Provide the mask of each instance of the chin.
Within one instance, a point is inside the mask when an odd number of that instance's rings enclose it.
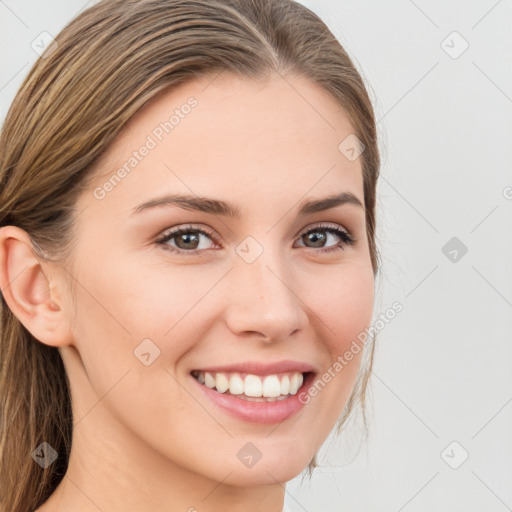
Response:
[[[275,465],[271,464],[257,468],[244,469],[236,468],[224,482],[237,487],[274,485],[279,483],[282,484],[291,480],[301,473],[306,468],[308,463],[294,466],[290,465]],[[222,481],[226,476],[227,473],[216,478],[216,480]]]
[[[255,461],[252,466],[246,466],[237,460],[235,464],[231,464],[221,475],[217,475],[222,480],[231,471],[230,477],[226,480],[230,485],[243,486],[266,485],[274,485],[277,483],[285,483],[293,479],[306,469],[315,453],[308,453],[298,450],[296,446],[285,445],[281,450],[275,448],[263,450],[260,460]]]

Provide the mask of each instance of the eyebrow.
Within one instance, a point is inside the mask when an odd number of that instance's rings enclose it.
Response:
[[[241,217],[241,210],[239,206],[220,200],[198,196],[170,194],[158,197],[138,205],[133,210],[132,215],[150,209],[158,207],[175,205],[187,210],[197,211],[224,216],[231,217],[238,219]],[[298,214],[300,216],[323,211],[342,205],[349,204],[365,209],[360,199],[351,192],[343,192],[318,199],[310,199],[300,204]]]

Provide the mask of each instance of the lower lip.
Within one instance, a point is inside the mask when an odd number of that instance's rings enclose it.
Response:
[[[218,407],[224,411],[244,421],[253,423],[268,424],[278,423],[287,419],[301,410],[306,405],[299,401],[299,395],[305,391],[314,377],[314,373],[308,373],[297,393],[286,399],[272,402],[255,402],[237,398],[233,395],[229,395],[217,392],[203,384],[199,383],[191,374],[190,377],[208,398]]]

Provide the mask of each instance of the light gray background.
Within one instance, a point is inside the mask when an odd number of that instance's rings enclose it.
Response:
[[[293,511],[435,512],[497,512],[512,510],[512,230],[511,221],[512,199],[511,148],[512,134],[512,5],[510,0],[411,1],[307,0],[301,1],[321,16],[350,54],[366,80],[377,114],[383,162],[379,187],[379,241],[384,263],[382,277],[379,281],[375,317],[398,299],[405,309],[380,332],[371,387],[370,432],[366,443],[359,433],[360,422],[354,421],[340,439],[329,438],[322,451],[323,467],[317,469],[310,485],[298,477],[287,485],[286,505]],[[82,0],[22,1],[0,0],[0,119],[4,117],[12,98],[37,56],[30,45],[43,30],[55,36],[70,19],[89,4]],[[469,250],[453,262],[441,249],[454,236]],[[470,47],[455,59],[465,42],[452,32],[457,31]],[[457,466],[466,452],[470,457],[455,470],[450,465]]]

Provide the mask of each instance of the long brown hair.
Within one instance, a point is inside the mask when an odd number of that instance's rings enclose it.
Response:
[[[222,71],[260,80],[272,72],[299,74],[318,84],[331,95],[347,113],[358,137],[365,147],[361,159],[363,172],[367,235],[374,275],[379,271],[379,259],[375,241],[375,212],[376,186],[380,164],[373,108],[362,79],[346,52],[324,23],[307,8],[291,0],[103,0],[80,14],[61,31],[53,45],[37,61],[22,84],[7,114],[0,137],[0,226],[14,225],[26,231],[39,258],[64,264],[72,251],[76,199],[87,187],[93,165],[106,150],[130,118],[147,102],[163,90],[196,77],[212,76]],[[69,383],[58,349],[37,341],[11,312],[2,295],[0,336],[0,510],[8,512],[26,512],[37,508],[52,494],[66,472],[72,441],[72,413]],[[339,429],[358,400],[363,404],[375,345],[370,342],[368,364],[361,370],[340,422]],[[30,454],[44,441],[58,452],[58,459],[46,469],[35,463]],[[317,464],[314,457],[308,468],[310,473]]]

